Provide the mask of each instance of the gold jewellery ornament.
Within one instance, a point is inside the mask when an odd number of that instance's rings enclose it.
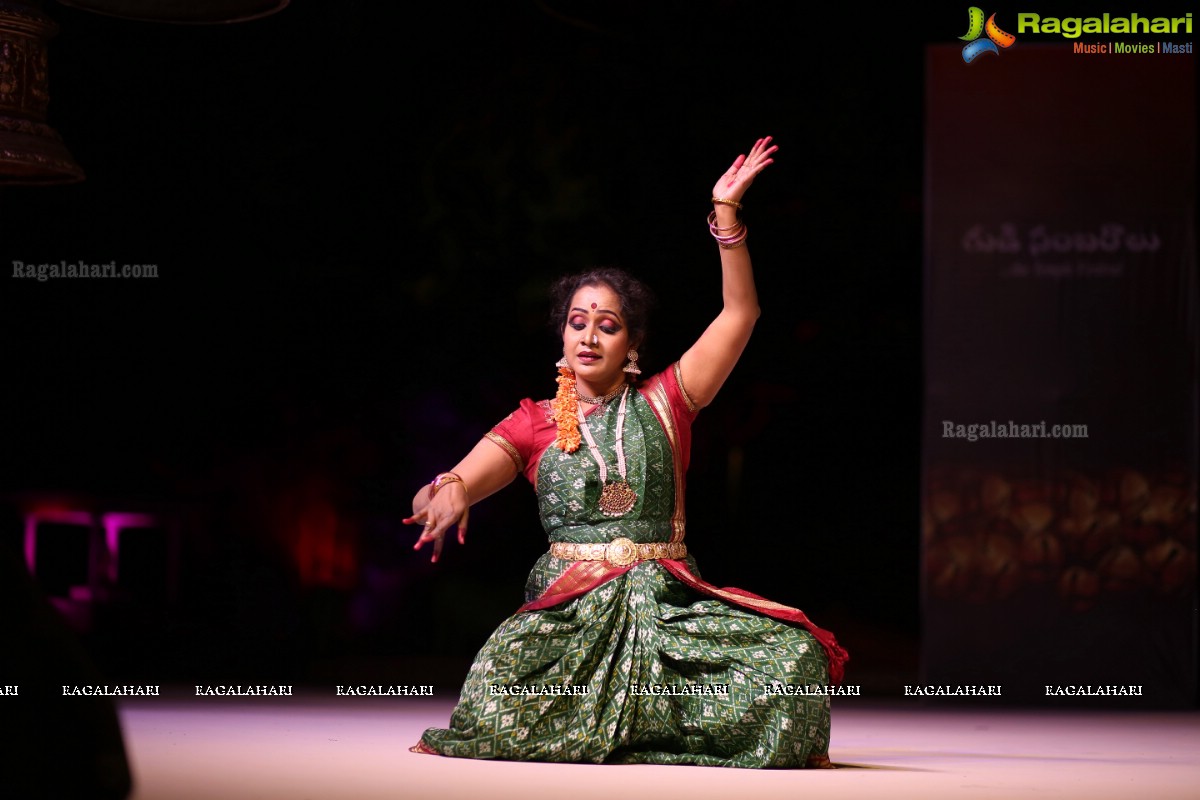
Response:
[[[620,537],[607,544],[606,560],[611,564],[618,567],[628,566],[637,561],[637,549],[635,543],[625,537]]]
[[[581,407],[578,408],[579,428],[587,442],[588,447],[599,468],[602,488],[598,504],[601,511],[605,516],[620,516],[632,510],[637,500],[637,495],[627,480],[627,468],[623,446],[624,423],[629,390],[626,385],[618,411],[616,442],[617,468],[620,478],[613,481],[608,481],[608,469],[603,457],[588,426]]]
[[[462,478],[453,472],[448,471],[439,474],[433,479],[429,485],[429,499],[431,500],[441,488],[447,484],[456,482],[462,484],[465,493],[466,491],[466,485]]]
[[[580,561],[605,561],[614,566],[620,567],[647,560],[669,559],[678,560],[687,556],[687,548],[684,542],[670,542],[636,543],[625,537],[618,537],[607,543],[579,543],[553,542],[550,547],[550,555],[563,560]]]
[[[639,356],[638,351],[634,348],[630,348],[627,353],[627,358],[628,362],[623,369],[624,372],[632,375],[641,375],[641,370],[637,364]]]
[[[602,513],[606,516],[621,516],[630,511],[636,503],[637,494],[623,477],[620,481],[607,482],[604,484],[598,504]]]

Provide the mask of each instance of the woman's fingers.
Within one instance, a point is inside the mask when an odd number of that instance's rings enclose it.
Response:
[[[414,545],[414,550],[419,549],[428,541],[432,540],[432,532],[436,526],[436,522],[424,513],[405,520],[406,523],[422,525],[422,532],[418,539]]]
[[[423,511],[415,513],[410,517],[402,519],[402,523],[406,525],[417,525],[424,526],[428,518],[428,512],[424,510]]]
[[[770,137],[757,142],[749,157],[745,158],[739,169],[731,173],[728,187],[733,187],[739,183],[747,187],[761,171],[774,162],[772,155],[778,150],[777,146],[769,145]]]
[[[772,148],[769,150],[765,151],[758,156],[751,165],[755,172],[760,171],[764,167],[774,162],[772,156],[777,150],[777,148]]]
[[[425,523],[420,537],[413,549],[418,549],[427,542],[433,541],[433,548],[431,562],[436,563],[439,559],[443,545],[444,535],[444,530],[441,522],[431,519],[427,519]]]
[[[455,517],[453,513],[436,518],[427,509],[408,518],[401,520],[406,524],[418,524],[422,526],[422,533],[414,544],[413,550],[420,550],[427,542],[433,542],[433,549],[431,561],[436,563],[439,559],[444,545],[445,536],[449,528],[455,524]],[[465,536],[469,512],[469,508],[464,508],[458,520],[458,539],[460,543],[465,543]]]
[[[460,544],[465,544],[465,537],[467,529],[467,525],[469,516],[469,507],[464,510],[458,524],[458,540]]]
[[[772,155],[778,150],[777,146],[772,144],[772,137],[768,136],[756,140],[748,154],[739,155],[722,178],[725,184],[725,188],[732,188],[740,182],[748,184],[763,169],[773,162]]]
[[[755,154],[747,160],[744,168],[755,172],[759,171],[768,164],[773,162],[772,156],[779,148],[772,146],[761,151]]]
[[[751,180],[759,174],[764,169],[768,166],[773,163],[773,159],[768,158],[757,163],[750,170],[744,170],[745,176],[748,180]]]
[[[751,150],[747,160],[750,164],[755,164],[768,157],[776,151],[778,147],[771,144],[771,137],[766,137],[757,141],[755,145]]]

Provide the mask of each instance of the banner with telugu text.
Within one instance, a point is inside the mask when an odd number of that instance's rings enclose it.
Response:
[[[927,51],[925,337],[922,503],[923,678],[930,684],[1002,684],[1006,700],[1055,703],[1047,686],[1138,685],[1143,693],[1129,702],[1169,708],[1194,705],[1197,685],[1196,597],[1197,353],[1195,61],[1193,55],[1090,55],[1068,45],[1021,44],[967,64],[960,46],[933,46]]]

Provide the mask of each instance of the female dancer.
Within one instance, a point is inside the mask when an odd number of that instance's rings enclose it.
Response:
[[[760,312],[739,209],[745,192],[777,150],[768,136],[735,161],[714,187],[710,229],[720,248],[724,308],[699,339],[669,369],[638,384],[637,348],[644,337],[649,293],[642,284],[619,270],[596,270],[565,278],[555,286],[553,316],[563,340],[557,394],[553,401],[524,401],[459,463],[417,492],[409,523],[424,526],[415,549],[432,542],[434,562],[439,559],[446,532],[457,525],[459,543],[465,540],[469,507],[524,474],[538,493],[541,520],[552,545],[528,577],[525,605],[493,633],[472,664],[449,729],[429,729],[413,751],[473,758],[762,767],[828,766],[829,702],[821,688],[840,680],[846,655],[830,633],[814,626],[800,611],[737,589],[719,588],[702,581],[684,542],[684,479],[690,451],[690,427],[699,410],[710,403],[738,361]]]

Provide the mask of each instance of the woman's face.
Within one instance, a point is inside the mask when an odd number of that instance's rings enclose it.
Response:
[[[574,371],[586,394],[601,396],[617,386],[626,378],[623,371],[630,342],[621,309],[619,296],[607,285],[583,286],[571,299],[563,334],[563,350],[568,364]]]

